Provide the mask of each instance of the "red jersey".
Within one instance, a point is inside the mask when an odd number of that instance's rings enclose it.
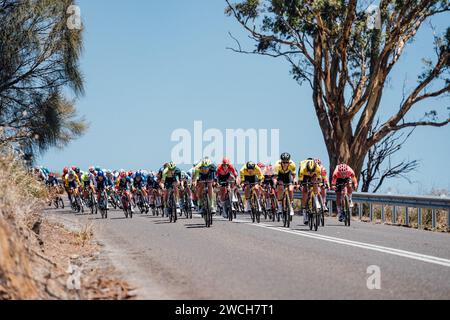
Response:
[[[352,179],[353,182],[355,186],[356,189],[357,187],[357,183],[355,175],[353,170],[348,166],[347,167],[347,171],[342,173],[343,172],[338,171],[338,166],[335,170],[333,174],[332,180],[332,184],[333,186],[336,185],[337,179]]]
[[[237,175],[237,172],[235,168],[230,164],[226,170],[223,165],[224,164],[220,164],[217,169],[217,175],[220,176],[226,175],[229,174],[233,175],[236,179]]]

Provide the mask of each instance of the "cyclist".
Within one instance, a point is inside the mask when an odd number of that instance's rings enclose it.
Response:
[[[191,202],[190,205],[192,209],[194,206],[193,202],[192,201],[192,192],[191,188],[192,180],[191,176],[186,173],[188,172],[182,171],[181,174],[181,186],[183,194],[185,193],[183,192],[187,192],[189,198]],[[182,201],[182,205],[184,206],[185,205],[184,201]]]
[[[128,199],[129,204],[130,202],[131,212],[135,213],[134,212],[134,210],[132,204],[131,206],[132,201],[130,192],[129,192],[131,184],[131,179],[127,174],[126,172],[122,170],[116,183],[115,187],[116,191],[121,193],[123,192]]]
[[[95,186],[94,181],[92,177],[93,176],[91,173],[85,172],[81,172],[81,181],[83,189],[83,198],[86,200],[90,199],[89,198],[89,191],[92,191],[94,195],[95,194],[96,194],[95,190]]]
[[[105,173],[101,170],[97,172],[96,180],[97,200],[100,204],[101,193],[102,194],[104,190],[112,187],[113,185],[112,181],[108,178],[106,177]]]
[[[176,207],[176,214],[179,214],[180,209],[179,200],[179,191],[178,186],[181,179],[181,171],[174,162],[170,162],[164,170],[163,169],[162,176],[160,182],[160,186],[164,191],[164,196],[165,210],[168,216],[169,207],[167,203],[169,194],[168,189],[173,189],[175,199]]]
[[[261,196],[261,189],[259,184],[265,179],[262,173],[260,168],[253,162],[250,161],[242,167],[240,171],[240,177],[241,185],[244,190],[246,202],[244,212],[250,212],[250,191],[251,193],[250,183],[254,184],[255,183],[259,183],[255,185],[256,192],[257,191],[259,196]]]
[[[138,191],[142,192],[142,194],[145,200],[147,197],[147,193],[145,189],[145,182],[144,177],[141,170],[139,170],[133,175],[132,184],[132,189],[133,199]]]
[[[321,171],[321,179],[323,183],[323,186],[320,188],[322,200],[323,201],[322,205],[324,209],[325,213],[329,211],[326,205],[327,188],[328,189],[330,188],[329,184],[328,175],[326,168],[322,165],[322,163],[320,159],[315,159],[316,164],[320,167]]]
[[[271,196],[268,192],[268,186],[272,186],[272,193],[276,196],[274,180],[275,177],[274,170],[273,166],[269,163],[269,164],[263,166],[262,171],[264,176],[263,185],[263,189],[265,193],[265,199],[270,199],[270,195]],[[270,209],[271,203],[270,205],[270,201],[267,201],[266,205],[266,209]],[[294,168],[294,172],[295,174],[295,170]]]
[[[218,166],[217,171],[217,176],[218,182],[220,186],[219,195],[219,200],[222,204],[225,200],[226,188],[224,184],[235,181],[239,184],[238,174],[236,170],[232,164],[231,165],[231,161],[228,157],[224,157],[221,164]],[[235,185],[234,184],[232,192],[234,192]]]
[[[66,175],[64,183],[66,188],[69,192],[70,196],[69,198],[72,205],[72,194],[77,195],[78,195],[78,189],[81,185],[80,181],[74,170],[69,170],[68,174]]]
[[[146,182],[146,186],[148,194],[150,206],[152,209],[155,208],[156,197],[159,195],[160,186],[157,179],[156,175],[152,172],[150,172],[147,178]]]
[[[61,175],[62,183],[66,192],[68,196],[70,204],[72,202],[71,195],[70,191],[69,193],[69,188],[66,187],[65,182],[67,176],[69,172],[69,168],[67,167],[66,166],[63,170],[62,177]]]
[[[214,214],[217,212],[215,202],[215,198],[213,192],[213,184],[216,178],[217,166],[207,157],[206,157],[196,165],[194,169],[193,184],[194,190],[195,188],[196,198],[201,201],[204,189],[204,185],[207,184],[208,190],[208,196],[211,201],[211,213]],[[200,207],[204,205],[203,203],[198,203]]]
[[[353,208],[352,194],[353,190],[358,190],[358,182],[356,178],[355,174],[351,167],[346,164],[339,164],[336,168],[333,174],[332,179],[332,189],[336,191],[337,208],[340,222],[344,221],[344,217],[343,212],[341,205],[341,197],[344,186],[349,198],[349,207]],[[348,182],[352,182],[351,184]]]
[[[59,186],[59,182],[54,173],[50,172],[46,181],[46,185],[49,187],[57,187]]]
[[[313,158],[309,158],[304,160],[300,163],[299,173],[299,182],[302,187],[302,212],[304,219],[304,224],[307,225],[308,223],[308,216],[306,212],[306,208],[308,192],[308,184],[311,183],[321,182],[322,172],[321,167],[317,165]],[[318,184],[313,184],[313,191],[317,194],[319,194]]]
[[[278,204],[278,214],[280,214],[282,209],[282,205],[284,189],[285,186],[288,185],[289,191],[289,196],[290,200],[289,202],[290,206],[289,210],[291,218],[294,214],[293,204],[294,196],[294,187],[293,183],[296,182],[296,167],[295,162],[291,159],[291,155],[288,153],[284,153],[280,155],[280,160],[276,163],[274,171],[274,182],[277,186]]]

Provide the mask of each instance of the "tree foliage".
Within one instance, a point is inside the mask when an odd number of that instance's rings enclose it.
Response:
[[[67,21],[70,16],[66,10],[74,4],[74,0],[0,0],[0,142],[11,144],[29,155],[44,151],[53,146],[61,147],[82,134],[87,126],[84,120],[77,117],[74,104],[76,98],[84,93],[83,80],[78,63],[82,50],[82,31],[68,28]],[[74,95],[73,99],[66,98],[64,94],[69,89]]]

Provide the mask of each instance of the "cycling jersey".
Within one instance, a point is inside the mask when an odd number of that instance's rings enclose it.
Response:
[[[305,160],[300,163],[299,173],[298,171],[299,179],[299,181],[302,182],[306,179],[304,178],[311,178],[315,177],[319,179],[323,178],[322,177],[322,170],[320,166],[316,166],[316,170],[315,168],[314,172],[309,172],[307,169],[307,164],[309,160]]]
[[[274,173],[276,175],[283,175],[291,173],[289,174],[295,175],[296,167],[295,163],[291,160],[290,159],[289,164],[286,170],[283,169],[282,162],[280,159],[276,164],[275,166]]]
[[[75,188],[81,185],[80,181],[77,175],[74,175],[72,179],[70,179],[69,175],[66,175],[64,183],[65,183],[66,188]]]
[[[129,185],[131,182],[130,176],[125,178],[119,178],[116,183],[116,188],[119,190],[129,190]]]
[[[264,176],[261,170],[257,165],[253,171],[255,173],[251,174],[249,172],[249,170],[248,170],[246,165],[245,165],[241,168],[240,173],[240,175],[241,181],[252,182],[257,178],[259,181],[263,181],[264,180]]]
[[[234,176],[235,178],[238,175],[236,170],[233,165],[229,164],[227,169],[225,169],[223,164],[220,164],[217,169],[217,174],[219,177],[223,175],[225,175],[229,176],[230,174]]]
[[[202,165],[202,161],[194,167],[194,172],[193,181],[198,181],[196,180],[205,181],[211,181],[215,179],[217,168],[215,164],[211,164],[207,167],[205,169]]]
[[[346,173],[342,173],[336,168],[333,174],[332,179],[332,185],[335,186],[337,182],[338,179],[347,180],[347,179],[351,179],[356,190],[358,188],[358,184],[357,181],[354,171],[348,166]]]
[[[289,162],[287,169],[283,169],[282,160],[279,160],[276,164],[275,166],[274,173],[277,177],[278,182],[282,182],[285,184],[291,184],[293,181],[293,177],[295,177],[296,166],[295,164],[291,159]]]
[[[162,173],[161,183],[165,183],[167,179],[168,180],[172,181],[175,180],[180,181],[181,179],[181,170],[178,168],[173,169],[175,170],[169,170],[169,168],[166,168]]]

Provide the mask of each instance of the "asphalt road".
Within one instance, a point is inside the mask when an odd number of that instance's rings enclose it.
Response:
[[[251,223],[248,216],[238,215],[238,220],[233,223],[215,215],[212,229],[205,228],[201,217],[195,214],[192,220],[180,219],[174,224],[169,223],[167,218],[136,214],[130,219],[126,219],[122,211],[111,211],[107,220],[102,220],[99,215],[76,215],[68,210],[47,210],[47,216],[67,224],[93,224],[96,238],[103,244],[114,265],[123,273],[125,278],[138,288],[139,298],[144,299],[351,299],[450,299],[450,235],[406,228],[353,221],[351,227],[346,227],[333,218],[327,219],[325,227],[313,232],[301,223],[303,218],[296,215],[290,229],[280,227],[281,223],[263,222],[259,225]]]

